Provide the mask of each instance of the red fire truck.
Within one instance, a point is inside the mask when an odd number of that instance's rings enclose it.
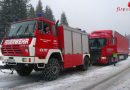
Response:
[[[126,59],[128,57],[129,47],[128,43],[128,39],[117,32],[112,30],[96,30],[98,31],[93,31],[93,32],[89,34],[90,42],[90,51],[91,59],[92,63],[107,64],[110,64],[114,62],[114,55],[115,53],[117,57],[116,60]]]
[[[5,65],[0,67],[3,69],[11,69],[11,68],[15,69],[17,73],[21,76],[25,76],[29,75],[32,71],[33,70],[37,71],[41,71],[43,76],[45,80],[53,80],[57,78],[61,70],[65,68],[78,67],[79,67],[83,70],[87,70],[90,62],[89,56],[90,58],[89,49],[88,37],[87,33],[78,29],[73,28],[65,26],[58,26],[58,23],[55,24],[55,23],[40,17],[38,18],[25,20],[19,21],[16,22],[11,24],[11,26],[1,44],[1,51],[2,55],[0,58],[5,64]],[[46,28],[47,29],[49,30],[47,32]]]

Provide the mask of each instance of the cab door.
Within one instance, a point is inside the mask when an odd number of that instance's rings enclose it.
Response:
[[[36,51],[35,49],[36,54],[35,52],[36,56],[37,56],[41,58],[45,58],[46,55],[49,50],[58,48],[58,44],[56,31],[54,27],[55,26],[50,23],[45,22],[43,21],[39,21],[38,24],[38,35],[36,37]],[[46,33],[45,29],[48,25],[49,28],[49,32]]]

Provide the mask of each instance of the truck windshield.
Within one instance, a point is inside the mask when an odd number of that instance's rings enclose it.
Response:
[[[9,31],[7,35],[7,38],[14,38],[19,37],[21,38],[24,37],[22,38],[26,37],[30,37],[34,36],[34,31],[36,27],[36,20],[31,20],[33,21],[27,21],[23,22],[15,23],[11,25]]]
[[[101,49],[105,44],[106,46],[106,39],[102,38],[93,38],[95,39],[90,39],[89,45],[90,43],[90,49]]]

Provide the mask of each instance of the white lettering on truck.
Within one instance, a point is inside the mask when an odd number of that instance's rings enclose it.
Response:
[[[5,40],[4,44],[6,45],[19,44],[28,44],[29,40],[30,39],[13,39],[9,40]]]

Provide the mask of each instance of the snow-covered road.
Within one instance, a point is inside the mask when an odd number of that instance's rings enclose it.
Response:
[[[39,72],[33,72],[30,76],[24,77],[22,77],[18,76],[16,72],[13,73],[15,74],[8,74],[10,71],[8,70],[4,70],[5,72],[9,72],[8,73],[4,73],[0,72],[0,89],[24,89],[28,88],[29,89],[31,87],[43,84],[52,83],[53,85],[53,80],[52,82],[47,82],[42,80],[41,75],[40,77],[41,73]],[[72,69],[68,69],[63,72],[61,76],[60,74],[60,77],[56,80],[54,82],[61,81],[70,77],[75,76],[81,75],[88,72],[88,73],[94,70],[101,69],[99,68],[104,68],[104,66],[94,66],[90,68],[88,69],[90,70],[83,72],[84,71],[80,71],[74,68]]]
[[[13,75],[9,74],[4,73],[6,74],[0,73],[0,88],[2,89],[6,89],[13,88],[20,85],[24,85],[30,83],[37,82],[41,79],[37,77],[39,77],[39,75],[34,73],[31,75],[27,77],[21,77],[16,74],[16,73],[15,71]],[[5,71],[8,72],[10,71]]]
[[[114,81],[113,85],[110,85],[112,86],[107,89],[108,90],[130,90],[130,67],[128,70],[121,75],[119,77],[121,78],[117,80],[116,78],[117,81]],[[101,89],[100,88],[100,90],[101,90]]]
[[[98,90],[102,90],[106,89],[107,84],[110,85],[107,82],[108,81],[112,78],[110,77],[116,76],[122,72],[128,72],[124,70],[126,70],[130,71],[130,58],[127,60],[125,60],[118,63],[117,64],[116,66],[111,65],[109,66],[92,66],[89,70],[84,72],[85,71],[81,71],[74,69],[69,69],[64,71],[62,75],[56,80],[49,82],[48,82],[41,80],[40,75],[40,73],[33,72],[31,75],[32,76],[24,77],[19,77],[16,73],[12,75],[6,74],[4,74],[0,73],[0,88],[4,88],[2,89],[8,88],[12,88],[16,90],[22,89],[31,90],[73,90],[82,90],[80,89],[88,90],[92,89],[93,90],[98,88]],[[111,83],[112,86],[111,87],[107,87],[108,89],[109,90],[113,89],[114,90],[118,89],[115,86],[119,87],[119,89],[119,90],[123,90],[121,88],[126,85],[128,85],[129,87],[130,80],[128,81],[127,79],[130,74],[129,72],[124,79],[122,78],[123,79],[118,81],[120,82],[114,82],[114,85]],[[127,84],[122,85],[122,81],[125,79],[127,80],[127,82],[123,81]],[[105,86],[106,87],[102,87],[102,86],[104,82],[106,82]],[[117,77],[116,79],[112,79],[114,80],[118,80]],[[119,76],[122,77],[126,75],[124,75]],[[130,89],[125,89],[128,90]],[[102,88],[104,89],[101,89]]]
[[[130,85],[129,87],[130,83],[130,78],[129,80],[130,76],[130,67],[128,68],[127,69],[122,71],[123,72],[118,73],[114,76],[112,78],[108,78],[110,79],[105,81],[104,82],[99,84],[90,90],[130,90]]]

